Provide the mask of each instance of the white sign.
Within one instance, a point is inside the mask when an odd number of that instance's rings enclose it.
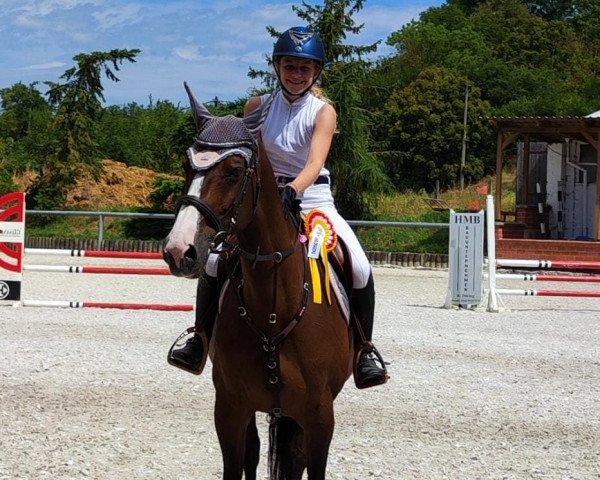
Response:
[[[0,243],[24,243],[25,233],[25,228],[23,222],[6,222],[0,221]]]
[[[484,216],[483,211],[476,213],[457,213],[450,210],[449,264],[449,299],[452,304],[465,306],[481,304],[483,293],[483,274]]]

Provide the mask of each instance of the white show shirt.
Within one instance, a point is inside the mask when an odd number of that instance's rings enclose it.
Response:
[[[326,102],[309,93],[291,103],[285,97],[281,89],[276,95],[271,105],[261,131],[264,146],[276,176],[291,177],[295,178],[303,169],[307,162],[316,116]],[[329,175],[329,171],[323,167],[318,175]],[[261,99],[261,105],[270,96],[265,94]]]

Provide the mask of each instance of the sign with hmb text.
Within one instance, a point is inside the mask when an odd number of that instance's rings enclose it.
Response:
[[[484,224],[484,212],[470,213],[456,213],[452,209],[450,213],[449,248],[449,291],[446,304],[461,305],[461,306],[476,305],[481,303],[483,294],[483,279],[484,235],[485,231]]]

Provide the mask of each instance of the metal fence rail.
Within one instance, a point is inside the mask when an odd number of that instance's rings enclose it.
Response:
[[[174,221],[174,215],[165,213],[113,212],[41,210],[26,210],[26,215],[71,216],[94,217],[98,219],[98,239],[75,239],[32,237],[26,235],[25,248],[49,248],[91,250],[161,252],[161,241],[133,240],[104,240],[105,218],[110,217],[118,218]],[[401,252],[387,252],[371,251],[366,253],[372,264],[381,265],[418,266],[436,268],[447,268],[448,264],[447,254],[425,254]],[[416,228],[449,229],[449,223],[406,222],[349,220],[349,224],[354,227],[391,228]]]
[[[155,219],[174,220],[174,215],[165,213],[115,212],[83,211],[37,210],[26,210],[26,216],[31,215],[64,216],[77,216],[98,217],[98,243],[101,244],[104,239],[104,219],[107,217],[126,218]],[[440,229],[449,228],[449,223],[407,222],[373,221],[349,220],[348,222],[351,226],[364,227],[419,228],[433,228]]]

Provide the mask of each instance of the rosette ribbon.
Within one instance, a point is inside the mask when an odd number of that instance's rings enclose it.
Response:
[[[317,304],[322,304],[322,290],[323,290],[318,263],[319,257],[323,263],[324,269],[324,278],[323,282],[327,299],[329,305],[331,305],[331,289],[329,281],[329,272],[330,268],[328,258],[328,253],[334,249],[337,243],[337,236],[332,223],[325,213],[319,210],[311,210],[306,216],[304,221],[305,225],[305,229],[308,239],[308,258],[312,284],[313,286],[313,302]]]

